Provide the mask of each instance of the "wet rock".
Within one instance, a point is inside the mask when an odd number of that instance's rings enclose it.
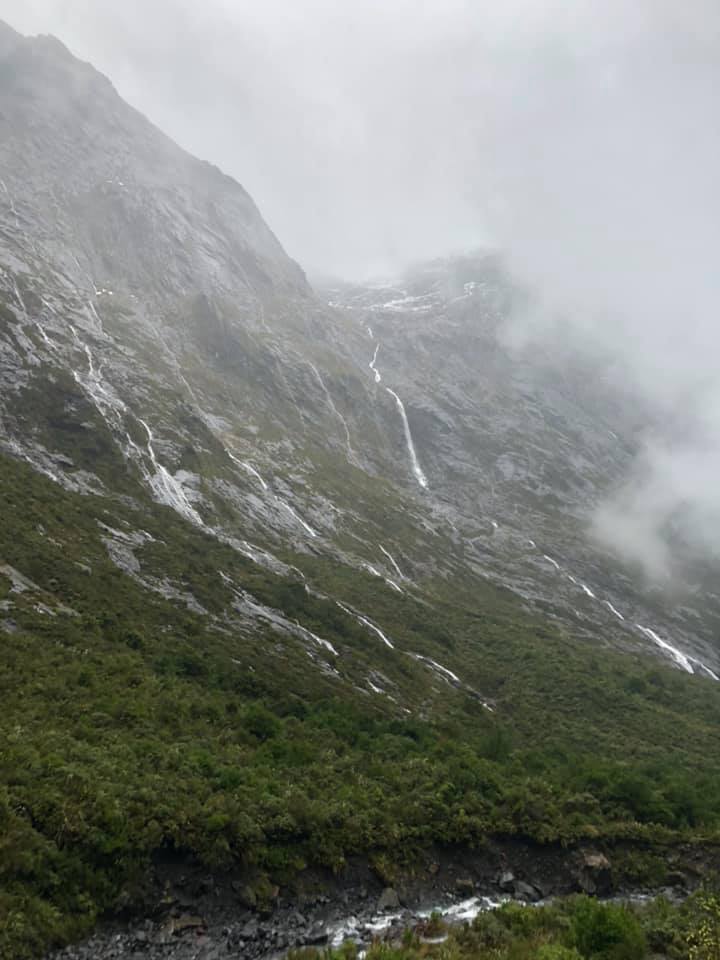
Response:
[[[181,916],[173,920],[172,924],[174,933],[182,933],[189,930],[193,930],[204,929],[206,926],[205,921],[199,916],[187,914],[182,914]]]
[[[156,930],[152,938],[153,943],[158,944],[167,944],[172,941],[174,929],[172,919],[168,919],[158,928]]]
[[[400,907],[400,902],[399,897],[395,889],[391,888],[385,888],[382,893],[378,901],[377,908],[378,912],[385,912],[397,909]]]
[[[307,945],[320,945],[326,943],[328,940],[328,932],[324,924],[320,923],[317,923],[303,936],[303,943]]]
[[[253,918],[245,924],[239,932],[239,935],[242,940],[253,940],[257,938],[259,930],[258,921]]]
[[[580,865],[576,878],[580,889],[590,895],[605,895],[611,892],[613,888],[611,865],[607,857],[603,853],[592,851],[582,852]]]
[[[530,884],[520,880],[516,880],[514,883],[514,896],[519,899],[532,903],[538,902],[541,898],[541,895],[537,888]]]
[[[462,896],[472,896],[475,890],[475,883],[470,877],[461,877],[456,879],[455,884],[456,893]]]
[[[512,892],[514,888],[515,877],[512,871],[507,870],[500,874],[497,882],[500,889],[506,892]]]

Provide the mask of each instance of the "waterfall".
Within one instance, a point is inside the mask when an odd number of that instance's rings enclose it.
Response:
[[[406,442],[411,461],[413,472],[419,485],[423,488],[427,488],[428,484],[427,479],[420,466],[415,449],[404,405],[399,396],[390,388],[386,386],[386,390],[393,396],[395,400],[402,419]]]

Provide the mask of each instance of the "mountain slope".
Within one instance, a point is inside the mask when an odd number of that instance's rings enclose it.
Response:
[[[0,596],[5,672],[1,793],[4,950],[17,958],[82,932],[103,912],[136,903],[154,859],[172,853],[220,870],[250,871],[260,894],[313,862],[339,869],[352,853],[407,857],[433,842],[475,844],[491,834],[508,834],[545,843],[706,834],[720,822],[717,782],[708,761],[720,756],[712,605],[703,605],[699,623],[654,598],[587,544],[581,519],[588,500],[619,475],[629,451],[606,440],[620,404],[585,374],[558,387],[552,366],[512,358],[499,333],[516,292],[493,257],[432,266],[397,291],[378,286],[315,295],[240,185],[180,150],[121,100],[108,82],[51,38],[27,39],[0,29],[0,486],[5,520],[0,537]],[[670,634],[691,670],[663,669],[675,661],[633,623]]]

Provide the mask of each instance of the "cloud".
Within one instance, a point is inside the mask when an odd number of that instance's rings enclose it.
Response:
[[[717,360],[720,349],[720,272],[717,261],[720,248],[720,128],[717,91],[720,87],[720,9],[703,1],[678,6],[651,2],[630,4],[578,5],[572,30],[568,20],[555,21],[555,29],[544,31],[537,55],[525,57],[510,70],[495,73],[498,83],[485,118],[484,139],[489,146],[487,223],[517,272],[535,291],[537,300],[530,321],[516,317],[515,338],[548,342],[561,315],[563,335],[573,337],[579,348],[611,360],[617,384],[629,384],[647,407],[653,430],[645,436],[637,463],[616,494],[599,508],[592,524],[596,536],[642,566],[652,578],[678,573],[677,552],[671,547],[680,535],[715,553],[720,542],[720,381]]]

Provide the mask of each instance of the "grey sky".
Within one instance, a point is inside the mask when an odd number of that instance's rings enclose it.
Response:
[[[676,62],[706,46],[708,62],[717,51],[708,29],[720,19],[710,0],[679,4],[660,0],[502,0],[184,0],[0,0],[0,13],[23,32],[52,32],[110,76],[122,94],[193,153],[216,162],[245,184],[290,252],[309,268],[358,273],[504,236],[508,202],[515,219],[540,186],[549,190],[548,206],[593,184],[597,170],[584,168],[591,145],[578,137],[621,139],[630,153],[642,132],[632,128],[652,89],[635,91],[635,80],[645,69],[651,89],[655,74],[671,85]],[[576,154],[557,167],[558,148],[567,138]],[[604,176],[605,190],[615,192],[616,179]],[[578,227],[583,225],[583,212],[573,204]],[[561,140],[548,152],[548,135]]]
[[[720,4],[711,0],[249,0],[0,0],[0,15],[23,32],[53,32],[112,78],[121,93],[190,151],[223,167],[245,185],[290,253],[311,270],[357,275],[390,269],[406,261],[493,241],[509,253],[519,275],[535,287],[541,308],[518,320],[515,334],[527,338],[552,336],[559,314],[569,318],[572,334],[615,358],[619,368],[674,424],[674,436],[654,436],[627,487],[598,513],[598,531],[658,572],[670,564],[657,535],[670,514],[690,502],[692,521],[711,543],[720,542],[720,385],[718,380],[720,268]]]

